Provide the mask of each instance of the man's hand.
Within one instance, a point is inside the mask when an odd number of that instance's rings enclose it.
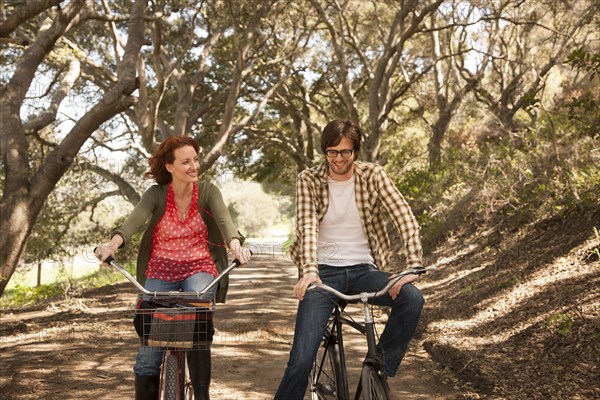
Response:
[[[294,291],[295,297],[302,301],[309,285],[313,283],[321,283],[321,280],[317,277],[313,275],[305,275],[298,281],[294,287]]]
[[[395,285],[390,288],[388,292],[393,300],[395,300],[400,292],[402,288],[403,285],[407,283],[411,283],[416,281],[419,279],[420,275],[414,274],[409,274],[400,279]],[[394,279],[397,275],[393,274],[387,279],[389,280]]]

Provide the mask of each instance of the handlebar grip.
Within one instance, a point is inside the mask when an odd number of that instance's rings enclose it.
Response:
[[[241,262],[237,258],[232,261],[232,262],[235,266],[236,268],[240,266],[241,264]],[[253,254],[252,250],[249,250],[251,255],[253,255]]]
[[[115,261],[114,257],[113,256],[109,256],[103,261],[108,264],[109,264],[113,262],[114,261]],[[94,253],[95,255],[95,253],[98,248],[98,246],[96,246],[93,251]]]

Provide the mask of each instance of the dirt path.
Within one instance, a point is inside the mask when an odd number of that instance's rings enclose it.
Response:
[[[132,307],[135,297],[128,282],[87,292],[79,299],[51,303],[23,311],[1,315],[0,343],[0,399],[14,400],[29,399],[133,399],[133,374],[131,368],[136,352],[137,340],[131,324]],[[233,272],[227,305],[218,305],[215,320],[217,330],[213,347],[213,378],[211,390],[211,398],[228,400],[243,399],[272,399],[286,364],[292,340],[296,303],[292,296],[292,287],[297,276],[294,265],[277,258],[258,257],[249,265]],[[395,398],[408,400],[423,399],[454,399],[458,397],[452,385],[430,360],[421,343],[423,338],[420,334],[414,341],[403,363],[399,376],[390,381]],[[354,387],[364,348],[360,337],[348,336],[346,344],[353,349],[347,356],[351,386]]]

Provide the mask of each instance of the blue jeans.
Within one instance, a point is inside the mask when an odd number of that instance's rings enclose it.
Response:
[[[274,400],[303,400],[311,369],[330,314],[334,307],[336,296],[317,289],[308,292],[298,306],[294,339],[288,363]],[[415,332],[424,302],[421,292],[411,284],[405,284],[396,299],[392,300],[389,294],[373,299],[373,305],[391,306],[392,310],[377,347],[383,348],[385,362],[384,371],[387,376],[394,376],[407,349],[409,343]],[[360,264],[343,268],[319,265],[319,272],[322,282],[344,293],[352,294],[377,291],[386,285],[389,273],[383,272],[368,264]]]
[[[167,291],[202,291],[208,284],[214,280],[213,276],[209,274],[201,272],[193,275],[182,281],[174,282],[169,282],[152,278],[146,279],[145,287],[147,290],[160,292]],[[134,367],[134,373],[137,375],[152,376],[156,376],[160,374],[160,368],[162,361],[163,348],[159,347],[140,347]],[[216,286],[210,289],[213,295],[216,290]]]

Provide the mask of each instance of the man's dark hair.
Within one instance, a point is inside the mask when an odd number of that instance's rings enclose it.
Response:
[[[360,128],[352,122],[348,120],[333,120],[324,127],[321,137],[321,149],[324,155],[327,148],[337,146],[341,141],[344,136],[353,142],[354,157],[355,160],[360,152],[362,137],[362,132]]]

